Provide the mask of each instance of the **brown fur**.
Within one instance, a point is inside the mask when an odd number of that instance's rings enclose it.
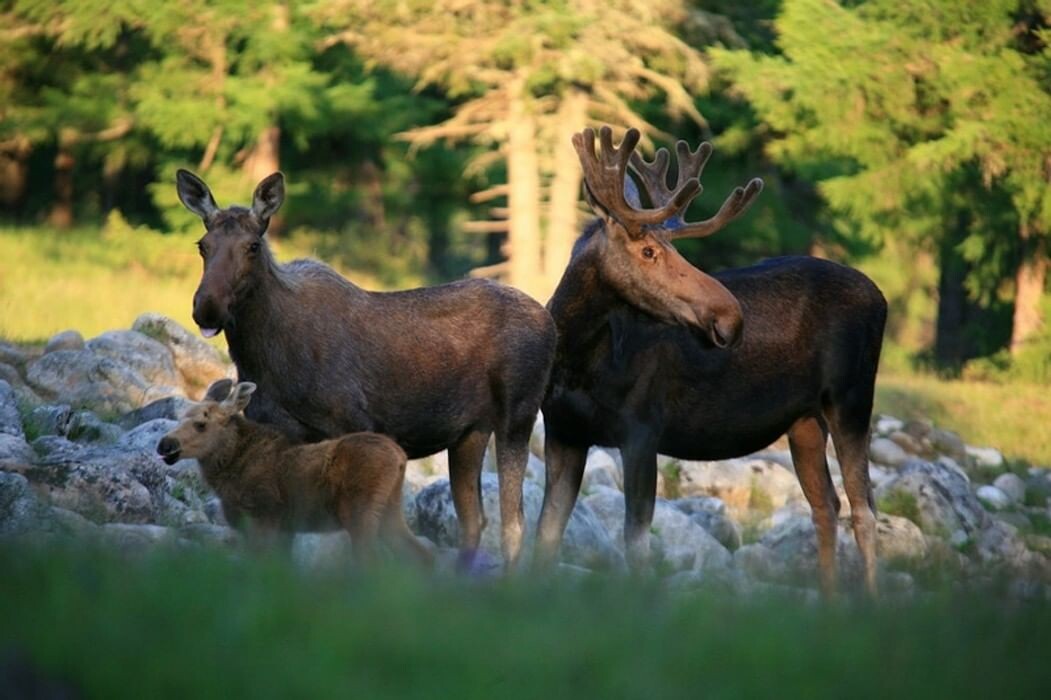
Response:
[[[296,532],[328,531],[343,528],[351,535],[355,560],[365,563],[372,558],[377,536],[382,536],[428,565],[432,557],[408,529],[402,510],[402,488],[406,464],[406,453],[387,437],[373,433],[356,433],[308,445],[293,445],[280,431],[247,419],[240,414],[255,388],[251,383],[240,383],[230,394],[231,381],[223,380],[212,385],[204,401],[190,407],[179,424],[159,442],[157,450],[169,463],[181,458],[198,458],[204,479],[219,495],[227,521],[259,540],[273,539]]]

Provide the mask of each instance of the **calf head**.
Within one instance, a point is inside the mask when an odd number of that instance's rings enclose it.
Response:
[[[177,189],[180,200],[191,211],[200,216],[207,230],[197,245],[204,262],[203,276],[193,299],[193,317],[205,337],[215,336],[232,322],[232,308],[249,294],[258,277],[259,267],[270,257],[263,239],[271,217],[280,207],[284,198],[284,181],[281,173],[274,173],[261,181],[255,191],[251,208],[234,206],[224,209],[218,207],[207,185],[193,173],[180,169],[177,174]]]
[[[686,224],[682,216],[694,197],[702,190],[697,178],[712,150],[706,142],[694,152],[681,140],[677,146],[679,176],[670,188],[666,181],[670,156],[664,148],[658,151],[653,162],[648,164],[634,150],[641,136],[636,129],[628,129],[619,148],[613,146],[611,128],[603,127],[599,134],[601,147],[596,154],[594,130],[586,129],[572,138],[582,165],[587,201],[602,223],[603,238],[599,239],[599,268],[606,282],[628,303],[664,321],[699,328],[717,347],[730,347],[740,340],[743,322],[740,303],[720,282],[690,264],[670,243],[674,238],[708,236],[744,212],[762,189],[762,180],[756,179],[733,192],[715,216],[703,222]],[[654,208],[643,209],[639,190],[645,193]],[[629,176],[629,164],[640,184],[636,185]]]
[[[232,417],[241,412],[248,404],[257,386],[250,382],[242,382],[235,385],[230,379],[224,379],[211,384],[203,400],[190,406],[184,413],[178,425],[160,440],[157,446],[157,452],[168,465],[184,458],[206,459],[228,446],[231,435],[227,429]]]

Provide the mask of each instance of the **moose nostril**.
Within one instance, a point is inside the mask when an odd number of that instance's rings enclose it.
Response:
[[[169,437],[164,437],[159,441],[157,448],[157,453],[163,456],[172,453],[178,449],[178,445],[177,441]]]

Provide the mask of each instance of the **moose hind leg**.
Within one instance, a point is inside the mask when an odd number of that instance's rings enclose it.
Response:
[[[588,448],[570,445],[559,440],[547,432],[545,439],[545,493],[537,530],[537,540],[533,563],[539,568],[550,568],[557,560],[563,534],[576,502],[582,480]]]
[[[823,420],[813,417],[799,419],[788,431],[789,444],[797,476],[812,511],[811,517],[815,527],[818,545],[818,559],[822,592],[828,597],[836,591],[836,551],[838,516],[840,503],[830,476],[826,457],[827,429]]]
[[[657,476],[656,451],[650,445],[626,445],[622,450],[624,470],[625,512],[624,535],[626,552],[629,566],[635,573],[644,571],[650,566],[650,528],[652,523],[655,505]]]
[[[525,528],[525,521],[523,509],[523,484],[529,453],[528,443],[534,421],[530,419],[506,431],[498,431],[496,438],[496,450],[498,465],[502,550],[506,568],[509,572],[514,569],[518,562]]]
[[[486,523],[481,493],[481,478],[483,457],[489,438],[489,432],[474,431],[468,434],[449,450],[450,483],[454,507],[456,512],[460,530],[460,538],[461,562],[466,563],[473,559],[479,545],[482,531]]]

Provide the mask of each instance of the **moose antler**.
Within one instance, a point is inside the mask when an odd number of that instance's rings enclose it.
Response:
[[[663,222],[669,239],[693,237],[703,237],[713,234],[744,213],[762,190],[764,182],[759,178],[754,178],[744,187],[735,188],[714,216],[704,221],[689,223],[685,222],[684,216],[689,200],[675,211],[674,215]],[[661,147],[657,152],[652,162],[647,162],[637,153],[631,153],[630,164],[654,206],[663,206],[675,200],[675,191],[667,185],[667,175],[670,158],[668,150]],[[701,189],[699,179],[705,165],[713,150],[710,143],[702,142],[695,153],[686,142],[679,140],[676,145],[678,173],[672,187],[677,187],[681,182],[698,181],[698,194]]]
[[[685,208],[701,189],[697,179],[687,179],[679,184],[673,192],[669,191],[655,209],[645,209],[635,206],[625,199],[624,188],[629,160],[640,138],[638,129],[628,129],[619,147],[613,147],[611,127],[603,126],[599,133],[601,149],[598,155],[595,151],[595,131],[590,128],[572,136],[572,141],[582,165],[585,184],[592,198],[631,231],[644,225],[661,224]]]

